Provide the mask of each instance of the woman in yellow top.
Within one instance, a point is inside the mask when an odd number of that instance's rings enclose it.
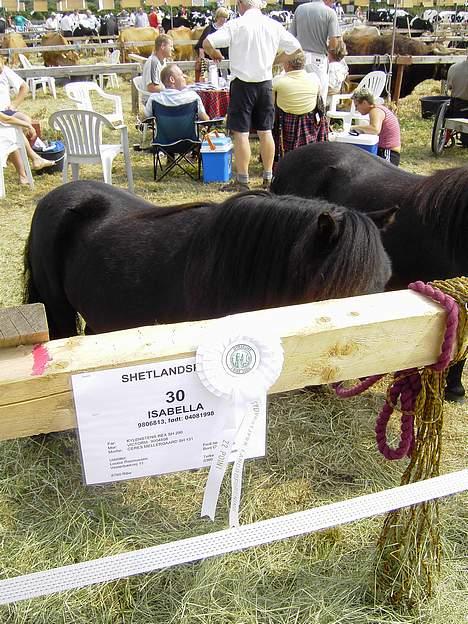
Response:
[[[302,51],[292,59],[283,63],[284,73],[278,76],[273,79],[273,90],[276,95],[276,106],[283,111],[296,115],[300,115],[311,112],[316,108],[317,100],[320,90],[320,84],[316,75],[305,71],[305,57]]]
[[[285,73],[273,79],[273,90],[276,96],[276,118],[273,133],[275,141],[275,163],[277,163],[284,153],[311,142],[320,142],[327,141],[329,128],[320,94],[320,83],[316,75],[305,71],[305,57],[303,52],[299,52],[294,57],[283,64]]]

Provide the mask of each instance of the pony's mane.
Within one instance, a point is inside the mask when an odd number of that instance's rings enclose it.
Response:
[[[418,180],[409,196],[409,201],[413,204],[420,215],[424,224],[430,227],[438,234],[446,248],[453,251],[454,256],[466,249],[468,234],[468,167],[460,167],[446,170],[441,170],[430,176]]]
[[[312,200],[290,196],[276,196],[261,191],[239,194],[228,199],[210,211],[210,217],[194,233],[187,259],[186,281],[189,300],[205,315],[209,309],[213,317],[228,306],[233,313],[253,308],[245,306],[255,292],[259,307],[347,296],[369,292],[369,283],[375,284],[376,272],[381,269],[382,258],[388,262],[380,242],[378,230],[367,216],[317,199]],[[336,232],[330,241],[323,241],[317,226],[321,213],[329,213],[336,222]],[[206,302],[201,299],[209,283],[210,301]],[[391,274],[388,263],[387,279]]]

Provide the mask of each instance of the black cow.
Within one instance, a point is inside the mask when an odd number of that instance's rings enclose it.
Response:
[[[111,13],[101,17],[101,21],[99,33],[102,36],[117,36],[119,32],[117,19],[115,15]]]

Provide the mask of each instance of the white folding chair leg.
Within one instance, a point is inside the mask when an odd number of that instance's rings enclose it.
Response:
[[[124,156],[125,166],[128,183],[128,188],[130,192],[134,193],[134,189],[133,174],[132,170],[130,154],[128,136],[128,127],[121,128],[121,141],[123,156]]]
[[[71,163],[72,175],[72,180],[75,181],[79,180],[79,164],[75,163]]]
[[[27,83],[33,100],[35,100],[36,94],[36,84],[34,80],[35,79],[29,78],[31,79],[27,79]]]
[[[48,84],[52,95],[54,99],[57,99],[56,88],[55,82],[55,78],[51,77],[49,78],[48,79]]]
[[[128,153],[128,149],[124,154],[124,157],[126,173],[128,182],[128,188],[131,193],[134,193],[134,189],[133,174],[132,169],[129,152]]]
[[[62,180],[64,184],[68,182],[68,162],[66,153],[65,153],[63,161]]]
[[[45,78],[41,80],[41,83],[44,94],[46,94],[48,93],[47,86],[47,82],[48,82],[46,78]]]
[[[104,182],[108,184],[112,185],[112,166],[115,155],[113,152],[113,154],[107,153],[103,153],[105,154],[101,154],[101,158],[103,173]]]
[[[343,118],[343,129],[345,132],[349,132],[350,128],[351,130],[352,116],[350,115],[345,118]]]
[[[98,77],[98,83],[101,89],[104,89],[104,76],[103,74],[99,74]]]
[[[4,199],[6,195],[5,191],[4,174],[4,168],[3,163],[0,163],[0,199]]]

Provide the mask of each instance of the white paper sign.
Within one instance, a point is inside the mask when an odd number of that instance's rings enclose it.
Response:
[[[210,465],[225,420],[235,409],[229,401],[215,396],[202,385],[195,370],[195,358],[186,358],[168,362],[154,363],[82,374],[72,376],[72,381],[85,482],[91,484],[116,481],[198,468]],[[266,440],[266,402],[261,403],[261,413],[248,447],[247,458],[265,456]],[[229,461],[234,461],[237,452],[234,448]]]

